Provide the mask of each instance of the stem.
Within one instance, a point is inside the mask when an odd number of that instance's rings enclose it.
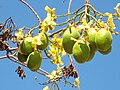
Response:
[[[31,35],[32,31],[38,29],[39,28],[39,24],[38,26],[32,28],[28,31],[28,35]]]
[[[73,20],[74,20],[74,22],[77,17],[82,15],[85,11],[80,11],[82,12],[78,13],[73,17],[69,19],[62,23],[55,25],[57,26],[61,26],[68,23]]]
[[[88,8],[87,4],[89,3],[89,0],[85,0],[85,16],[86,14],[85,20],[87,18]]]
[[[57,18],[63,17],[74,14],[78,13],[79,11],[85,7],[85,5],[83,5],[83,6],[79,8],[75,11],[68,14],[69,13],[65,14],[57,15]]]
[[[34,9],[25,1],[23,0],[18,0],[20,1],[28,7],[34,14],[38,20],[39,23],[41,23],[41,19]]]
[[[12,61],[19,64],[27,68],[27,65],[25,63],[22,63],[18,61],[18,58],[13,55],[9,55],[9,58]],[[37,73],[45,76],[50,74],[47,71],[43,70],[43,69],[39,68],[39,70],[37,71],[36,71]],[[8,58],[7,54],[6,56],[1,56],[0,59]],[[40,73],[39,71],[41,71]],[[41,72],[43,72],[41,73]],[[13,59],[12,59],[13,58]]]
[[[55,32],[48,36],[51,37],[52,37],[56,34],[62,31],[65,31],[67,27],[60,29],[59,30]]]
[[[86,6],[90,7],[93,11],[101,15],[104,15],[102,13],[98,11],[91,5],[90,4],[86,4]]]
[[[5,56],[1,56],[0,59],[4,59],[9,57],[7,56],[6,54]],[[13,55],[9,55],[10,58],[14,58],[16,60],[18,59]]]
[[[68,8],[68,12],[69,16],[68,14],[68,21],[70,18],[70,9],[72,2],[72,0],[70,0]],[[70,22],[67,23],[70,24]]]
[[[102,28],[101,27],[96,18],[93,16],[87,13],[87,15],[93,19],[94,19],[98,26],[98,27]]]
[[[69,54],[68,56],[70,59],[70,63],[73,63],[73,60],[71,56]]]
[[[10,52],[11,51],[19,49],[17,48],[19,47],[15,47],[13,48],[9,47]]]

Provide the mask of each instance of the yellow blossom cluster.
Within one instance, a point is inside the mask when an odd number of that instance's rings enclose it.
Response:
[[[23,29],[21,28],[19,28],[18,32],[15,32],[15,36],[17,37],[16,40],[18,42],[20,42],[22,38],[23,40],[24,36]]]
[[[63,64],[62,59],[61,61],[61,56],[64,57],[62,56],[66,55],[66,53],[63,48],[62,43],[62,38],[59,38],[58,35],[59,34],[55,34],[51,41],[51,45],[49,46],[50,48],[49,52],[52,56],[53,57],[52,62],[54,64]]]
[[[114,30],[116,28],[114,23],[113,20],[114,22],[112,15],[113,14],[109,14],[108,19],[108,23],[111,29]]]
[[[55,81],[60,78],[59,73],[56,73],[58,72],[54,70],[50,73],[52,74],[47,75],[47,78],[53,81],[53,82],[57,82]]]
[[[49,30],[54,30],[54,28],[56,24],[54,21],[56,18],[55,11],[56,9],[55,8],[51,9],[47,6],[46,5],[45,9],[47,12],[47,16],[43,21],[41,24],[41,30],[44,34],[45,33]]]

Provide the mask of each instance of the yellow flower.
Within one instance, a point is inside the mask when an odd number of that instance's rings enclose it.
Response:
[[[51,90],[47,87],[49,86],[47,86],[42,89],[44,90]]]
[[[19,28],[18,32],[15,32],[15,36],[17,36],[17,42],[19,42],[22,38],[23,40],[24,36],[22,28]]]
[[[115,8],[119,21],[120,19],[120,9],[119,8]]]
[[[52,45],[50,45],[50,49],[49,52],[53,57],[52,61],[50,61],[54,64],[63,64],[63,63],[59,54],[60,54],[60,50],[56,47],[55,47]]]
[[[55,76],[56,75],[56,71],[54,69],[51,73],[52,76]]]
[[[56,25],[56,24],[52,19],[51,21],[51,17],[46,17],[42,23],[41,24],[41,29],[43,33],[45,33],[49,30],[54,30],[54,28]]]
[[[108,23],[111,29],[114,30],[116,28],[114,23],[113,20],[114,22],[112,15],[113,14],[109,14],[108,19]]]
[[[62,42],[62,38],[60,38],[59,39],[58,34],[55,34],[52,39],[51,41],[54,47],[58,47],[61,52],[63,49]]]
[[[115,9],[119,20],[120,20],[120,8],[119,10],[120,3],[118,3],[114,9]]]
[[[39,45],[43,44],[41,40],[41,36],[35,36],[34,38],[33,36],[32,47],[36,50],[37,49],[37,45]]]
[[[51,74],[47,75],[47,78],[50,79],[50,80],[55,82],[56,80],[56,79],[60,78],[59,74],[56,72],[58,71],[52,70]]]
[[[99,19],[98,19],[97,23],[99,23],[100,27],[105,27],[105,23]]]
[[[87,23],[86,19],[84,17],[82,20],[82,25],[77,26],[76,29],[79,31],[83,30],[88,29],[91,27],[89,26],[93,23],[92,19],[91,21]]]
[[[48,26],[46,22],[42,22],[41,25],[41,31],[42,33],[46,33],[48,30]]]
[[[49,19],[51,21],[55,20],[57,18],[55,14],[56,9],[55,8],[51,9],[47,6],[46,5],[45,9],[48,13],[47,14],[47,19]]]
[[[78,86],[80,83],[79,78],[76,78],[75,80],[75,84]]]
[[[45,18],[41,24],[41,29],[43,33],[45,33],[49,30],[54,30],[54,28],[56,25],[57,24],[53,21],[56,20],[55,10],[57,10],[55,8],[51,9],[47,6],[46,5],[45,9],[48,13],[47,12],[47,17]]]
[[[53,56],[56,52],[54,51],[56,51],[53,45],[48,46],[50,47],[49,53]]]
[[[86,19],[84,17],[82,20],[82,25],[85,26],[87,25]]]
[[[63,48],[62,43],[62,38],[60,38],[59,39],[58,34],[55,34],[52,39],[51,41],[52,45],[51,43],[49,52],[52,56],[53,58],[51,62],[54,64],[61,64],[62,66],[63,63],[61,59],[61,55],[62,57],[66,55],[66,53]]]
[[[58,64],[63,65],[63,63],[61,59],[60,55],[55,55],[52,61],[53,64]]]
[[[65,50],[63,48],[62,52],[62,56],[63,58],[66,54]]]
[[[52,74],[47,75],[48,80],[49,79],[53,79],[56,75],[56,71],[54,70],[50,73]]]
[[[48,13],[53,14],[54,14],[56,9],[55,8],[51,9],[47,6],[46,5],[45,9]]]

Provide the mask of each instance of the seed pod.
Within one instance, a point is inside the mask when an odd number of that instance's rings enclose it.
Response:
[[[18,60],[21,62],[26,62],[28,56],[20,53],[19,51],[18,54]]]
[[[72,28],[66,28],[68,29],[64,32],[63,37],[62,46],[63,44],[64,49],[67,53],[72,54],[72,49],[75,42],[76,41],[70,39],[73,38],[77,39],[81,36],[80,35],[76,29],[75,27],[70,27]]]
[[[27,59],[27,67],[32,71],[37,71],[41,65],[42,59],[42,57],[41,52],[35,51],[31,53],[30,53]]]
[[[25,55],[27,55],[31,53],[34,49],[32,46],[32,40],[31,42],[32,38],[33,37],[26,37],[20,45],[21,52]]]
[[[101,51],[99,50],[100,53],[104,55],[106,55],[110,53],[112,49],[112,47],[111,45],[109,49],[105,51]]]
[[[90,53],[89,57],[87,61],[91,61],[94,57],[95,53],[95,51],[92,51],[91,47],[90,49]]]
[[[103,51],[105,51],[109,49],[112,43],[112,36],[110,32],[110,31],[107,30],[103,28],[101,29],[96,33],[95,40],[96,45],[98,49],[98,50]]]
[[[89,57],[90,53],[90,48],[88,44],[82,40],[78,41],[74,44],[73,49],[73,55],[75,59],[78,63],[83,63],[87,61]]]
[[[91,28],[87,31],[86,32],[86,40],[91,44],[89,44],[91,48],[92,51],[97,51],[97,47],[95,41],[95,36],[97,31],[93,28]]]

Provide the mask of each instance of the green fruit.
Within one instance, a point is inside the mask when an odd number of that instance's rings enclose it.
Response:
[[[86,40],[91,44],[89,44],[92,50],[93,51],[97,51],[97,47],[95,41],[95,36],[97,31],[93,28],[90,28],[86,33]]]
[[[37,45],[37,48],[41,50],[47,49],[45,48],[48,46],[49,42],[48,36],[46,34],[42,34],[41,32],[40,36],[41,34],[41,37],[42,41],[41,39],[42,44],[41,45]]]
[[[112,36],[110,32],[110,31],[107,30],[103,28],[101,29],[96,33],[95,42],[98,49],[98,50],[103,51],[105,51],[109,49],[112,43]]]
[[[26,37],[20,45],[20,49],[23,54],[26,55],[30,54],[34,49],[32,46],[32,37]]]
[[[90,54],[88,60],[86,61],[91,61],[93,58],[95,54],[95,51],[90,50]]]
[[[109,49],[105,51],[101,51],[99,50],[100,53],[104,55],[106,55],[110,53],[112,49],[112,47],[111,45]]]
[[[27,55],[22,54],[18,52],[18,60],[21,62],[26,62],[27,58]]]
[[[41,65],[42,59],[42,57],[41,52],[35,51],[31,53],[30,53],[27,59],[27,67],[32,71],[37,71]]]
[[[79,40],[81,41],[78,41],[74,44],[73,49],[73,55],[75,59],[78,63],[83,63],[87,61],[89,57],[90,53],[90,46],[89,48],[88,44],[86,44],[83,40]]]
[[[71,38],[78,39],[80,36],[79,32],[77,31],[75,27],[70,27],[72,28],[66,28],[68,29],[64,32],[63,37],[62,46],[63,44],[64,49],[67,53],[72,54],[72,49],[75,42],[74,40],[71,40]]]

